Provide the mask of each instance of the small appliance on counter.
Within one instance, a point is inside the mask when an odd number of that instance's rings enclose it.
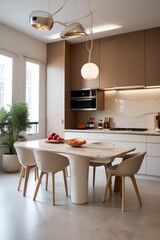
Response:
[[[103,127],[103,120],[102,119],[98,121],[98,129],[102,129]]]
[[[105,117],[104,120],[104,126],[102,126],[106,129],[109,129],[110,127],[111,118]]]
[[[87,122],[87,128],[90,129],[94,129],[95,125],[94,122],[94,118],[89,118]]]
[[[160,131],[160,112],[157,113],[159,114],[155,116],[155,125],[154,128],[155,126],[155,131]]]

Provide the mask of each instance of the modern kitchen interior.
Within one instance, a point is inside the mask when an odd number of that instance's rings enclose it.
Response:
[[[38,133],[25,135],[27,142],[20,142],[21,146],[30,150],[39,149],[51,152],[56,152],[67,156],[69,162],[66,171],[69,196],[65,195],[63,178],[60,172],[56,173],[55,184],[55,197],[56,205],[52,204],[52,180],[49,176],[48,183],[48,191],[45,190],[47,180],[43,179],[35,202],[33,198],[37,184],[34,169],[30,173],[26,195],[22,195],[23,187],[21,182],[21,189],[17,192],[20,171],[13,173],[5,172],[2,165],[3,150],[0,148],[0,187],[2,212],[0,238],[15,240],[21,238],[28,240],[37,238],[41,240],[48,239],[75,239],[79,240],[86,239],[116,239],[148,240],[152,238],[158,240],[160,232],[159,227],[160,222],[159,217],[160,209],[159,205],[160,157],[160,21],[158,9],[160,3],[148,0],[141,3],[137,0],[133,3],[123,0],[118,3],[113,1],[79,0],[49,1],[49,9],[54,9],[55,14],[50,17],[55,19],[51,31],[39,31],[31,26],[29,19],[32,19],[32,24],[39,19],[30,13],[36,9],[48,12],[48,8],[43,1],[27,1],[23,4],[18,1],[13,5],[7,0],[2,3],[0,11],[0,55],[8,56],[13,58],[12,103],[25,102],[25,71],[24,63],[29,60],[40,65],[39,108]],[[90,160],[102,160],[108,154],[107,160],[113,158],[108,168],[126,161],[124,156],[138,153],[144,153],[144,157],[140,167],[135,175],[143,206],[137,202],[135,191],[129,178],[126,176],[125,189],[122,191],[122,185],[116,193],[116,177],[111,181],[112,193],[110,189],[104,202],[102,201],[107,183],[106,177],[108,173],[103,164],[96,167],[95,183],[93,187],[93,168],[90,164]],[[91,25],[91,33],[65,39],[66,31],[71,14],[76,20],[77,16],[88,16],[79,20],[87,33]],[[82,75],[82,67],[91,60],[99,68],[97,77],[87,81]],[[114,20],[120,27],[108,31],[95,33],[96,26]],[[67,144],[67,140],[74,140],[83,141],[83,145],[75,147]],[[93,145],[101,142],[113,143],[112,147],[106,147],[106,152],[99,146]],[[48,138],[53,132],[62,139],[58,144],[56,140],[49,141]],[[123,199],[124,190],[125,192],[125,212]],[[11,17],[7,19],[7,13],[11,13]],[[20,13],[23,8],[24,18]],[[25,181],[25,176],[20,180]],[[112,7],[112,11],[107,10]]]

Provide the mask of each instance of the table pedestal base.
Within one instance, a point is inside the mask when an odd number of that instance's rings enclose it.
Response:
[[[71,181],[71,199],[72,203],[79,204],[86,204],[88,201],[88,180],[89,166],[90,158],[86,157],[79,156],[73,155],[69,155],[67,156],[68,158],[70,163]]]

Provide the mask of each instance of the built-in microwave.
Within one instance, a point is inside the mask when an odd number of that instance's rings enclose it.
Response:
[[[104,108],[104,94],[103,90],[92,89],[82,90],[71,91],[71,109],[74,110],[103,110]]]

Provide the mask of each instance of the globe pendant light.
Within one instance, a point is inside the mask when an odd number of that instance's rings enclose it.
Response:
[[[91,62],[91,54],[93,46],[93,36],[92,32],[93,18],[93,13],[91,13],[91,28],[90,33],[91,31],[90,48],[88,45],[88,41],[86,41],[86,47],[89,53],[88,63],[84,64],[81,69],[81,73],[82,77],[86,80],[94,80],[98,77],[99,73],[99,69],[97,65],[96,64]]]
[[[82,77],[86,80],[94,80],[98,77],[99,73],[99,70],[96,64],[94,63],[89,62],[85,64],[84,64],[82,68],[81,69],[81,73]]]

